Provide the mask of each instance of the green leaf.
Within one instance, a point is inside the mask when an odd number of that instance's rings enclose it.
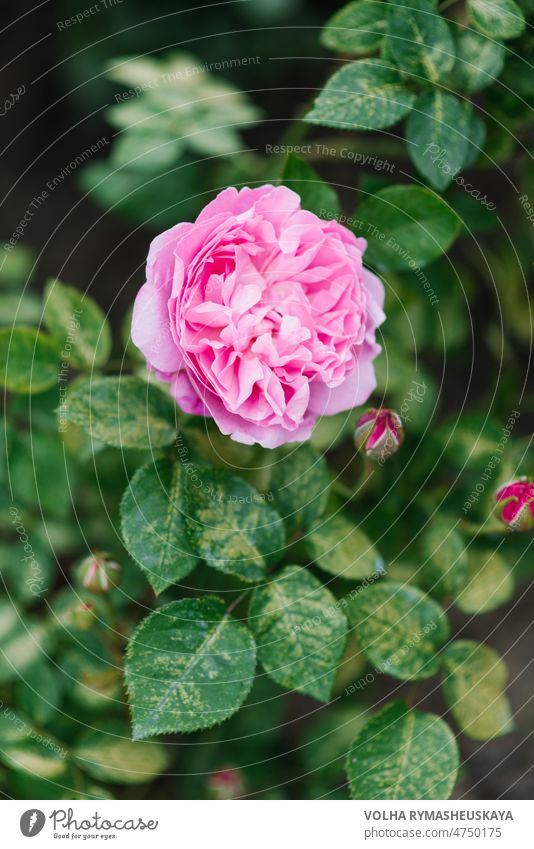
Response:
[[[499,76],[503,68],[506,53],[504,45],[473,30],[465,29],[459,35],[456,48],[457,60],[454,69],[454,76],[460,88],[468,93],[474,93],[482,90],[495,81]]]
[[[171,133],[169,128],[159,129],[144,126],[126,127],[114,142],[111,160],[112,165],[118,169],[125,166],[145,174],[160,174],[172,167],[179,157],[184,146],[182,140]]]
[[[156,386],[134,377],[97,377],[71,388],[59,410],[60,426],[70,422],[77,425],[95,439],[118,448],[155,449],[169,444],[176,438],[176,403]]]
[[[200,599],[186,599],[168,604],[143,620],[129,641],[125,671],[132,716],[134,739],[140,739],[156,734],[199,730],[218,724],[236,712],[243,703],[252,685],[256,660],[254,640],[248,629],[226,614],[224,601],[213,596]]]
[[[0,600],[0,684],[22,678],[36,665],[41,661],[49,648],[49,630],[45,625],[30,618],[19,611],[7,600]]]
[[[375,52],[380,46],[386,30],[387,20],[387,7],[385,2],[375,2],[375,0],[356,0],[356,2],[351,2],[335,13],[327,22],[321,33],[320,40],[324,46],[337,52],[358,55]]]
[[[521,35],[525,28],[525,19],[521,8],[512,0],[468,0],[467,5],[470,19],[476,28],[489,37],[500,39],[510,39]]]
[[[467,551],[465,541],[456,526],[458,522],[454,516],[448,516],[442,513],[433,517],[423,533],[422,544],[423,554],[426,561],[424,567],[425,588],[441,597],[448,595],[457,596],[465,585],[467,578]]]
[[[189,536],[193,550],[211,566],[223,572],[235,575],[246,583],[264,579],[267,565],[276,561],[281,556],[285,541],[283,523],[275,510],[266,503],[266,498],[237,475],[222,470],[198,467],[195,480],[190,482],[190,500],[191,508],[186,519]]]
[[[459,609],[468,614],[480,614],[494,610],[511,599],[514,592],[514,582],[513,575],[507,564],[505,559],[499,551],[488,548],[475,548],[471,546],[468,552],[466,582],[464,587],[457,596],[456,603]]]
[[[349,580],[358,580],[383,572],[383,561],[371,542],[365,534],[349,520],[340,514],[335,516],[319,519],[314,523],[305,537],[305,543],[308,554],[321,569],[333,575]]]
[[[90,370],[100,367],[108,360],[111,350],[111,330],[104,313],[92,298],[73,287],[66,285],[55,279],[51,279],[45,284],[43,322],[59,346],[62,360],[78,368]]]
[[[91,777],[101,781],[129,785],[149,782],[166,769],[169,762],[169,757],[163,745],[155,742],[134,742],[129,739],[127,730],[117,723],[112,723],[99,731],[89,730],[82,735],[74,747],[73,754],[78,766]]]
[[[280,571],[274,579],[254,591],[249,608],[249,622],[258,647],[258,658],[268,675],[281,686],[304,693],[322,701],[329,699],[346,639],[347,625],[346,618],[337,605],[335,597],[306,569],[296,566],[289,566]]]
[[[121,531],[126,548],[143,570],[156,594],[182,579],[192,571],[198,559],[191,547],[188,536],[186,517],[189,507],[187,488],[187,477],[180,462],[163,459],[138,469],[127,488],[121,504]]]
[[[393,66],[380,59],[364,59],[344,66],[334,73],[316,99],[312,109],[305,117],[307,122],[343,129],[365,129],[369,130],[385,128],[394,124],[406,115],[412,107],[416,96],[405,88],[399,73]]]
[[[20,714],[5,706],[0,716],[0,760],[13,770],[48,779],[59,779],[66,773],[68,768],[67,751],[57,740],[36,728]]]
[[[349,603],[347,614],[349,620],[355,627],[357,637],[362,650],[370,662],[380,671],[400,680],[427,679],[438,671],[440,662],[437,652],[448,636],[449,630],[445,612],[435,601],[415,587],[391,581],[385,581],[363,588]]]
[[[41,321],[42,311],[41,298],[31,292],[26,291],[24,294],[8,292],[0,294],[0,325],[4,327],[11,327],[15,325],[26,325],[37,324]]]
[[[407,709],[402,701],[391,702],[367,723],[357,736],[347,759],[347,772],[352,800],[441,800],[449,798],[454,787],[459,766],[459,752],[453,733],[443,720],[435,715]]]
[[[274,467],[272,481],[270,485],[273,498],[273,505],[285,523],[288,539],[298,530],[307,528],[324,512],[328,499],[330,484],[330,475],[326,461],[308,442],[297,447],[293,445],[280,450],[278,461]]]
[[[57,675],[52,667],[41,659],[40,663],[32,668],[31,673],[28,678],[20,681],[16,686],[15,692],[17,705],[38,724],[45,724],[54,718],[59,708],[62,694]]]
[[[486,127],[484,122],[478,113],[472,110],[469,127],[468,136],[468,145],[464,164],[464,168],[468,168],[475,164],[481,155],[486,139]]]
[[[495,650],[486,645],[470,640],[457,640],[447,647],[443,654],[444,677],[443,686],[444,695],[459,726],[466,735],[476,740],[485,740],[504,735],[513,729],[513,720],[509,703],[505,691],[508,675],[506,664]]]
[[[390,4],[387,41],[390,56],[403,72],[410,75],[415,83],[427,79],[435,84],[446,77],[454,65],[455,53],[454,42],[448,25],[438,12],[432,0],[406,0],[398,5]]]
[[[359,234],[367,239],[369,244],[366,253],[366,262],[379,270],[406,270],[421,268],[448,250],[460,230],[460,223],[456,215],[440,197],[428,189],[415,186],[400,185],[388,187],[365,199],[358,208]]]
[[[454,96],[436,89],[423,93],[417,100],[406,124],[406,139],[409,156],[418,170],[435,189],[443,191],[464,165],[467,153],[470,121],[470,110]]]
[[[328,216],[332,217],[340,212],[339,200],[333,187],[323,181],[316,171],[306,162],[293,154],[289,154],[282,175],[283,184],[297,193],[301,198],[301,206],[322,218]]]
[[[54,385],[58,379],[58,361],[59,353],[55,341],[46,334],[38,331],[31,327],[17,326],[13,328],[0,329],[0,384],[8,390],[16,393],[29,394],[42,392]]]

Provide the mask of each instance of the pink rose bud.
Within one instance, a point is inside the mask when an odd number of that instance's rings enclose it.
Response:
[[[534,526],[534,483],[525,478],[521,478],[515,481],[508,482],[497,491],[495,498],[500,514],[501,520],[513,530],[526,531],[531,530]]]
[[[120,573],[120,568],[119,564],[108,558],[107,554],[100,552],[95,552],[83,560],[79,567],[79,577],[83,586],[93,592],[102,594],[108,592],[119,583]]]
[[[398,450],[404,439],[404,430],[400,416],[395,411],[388,409],[370,409],[363,414],[357,423],[354,436],[356,447],[363,450],[369,459],[383,462]]]
[[[180,223],[159,235],[151,244],[146,269],[146,282],[137,295],[133,312],[131,338],[159,379],[169,382],[172,396],[184,412],[213,418],[221,432],[242,443],[274,448],[284,443],[309,439],[318,416],[334,414],[364,404],[376,386],[373,362],[380,350],[374,333],[383,320],[384,287],[378,278],[362,266],[366,242],[335,220],[325,220],[302,208],[299,195],[285,186],[264,185],[256,188],[227,188],[205,207],[194,223]]]
[[[207,784],[208,790],[211,797],[220,800],[236,799],[244,793],[244,785],[239,770],[232,768],[226,768],[208,775]]]

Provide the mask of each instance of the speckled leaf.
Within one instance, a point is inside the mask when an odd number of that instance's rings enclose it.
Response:
[[[256,655],[254,640],[247,628],[226,615],[224,601],[213,597],[186,599],[168,604],[145,618],[133,635],[128,646],[125,672],[133,723],[134,740],[158,734],[199,730],[218,724],[236,712],[245,700],[251,688],[255,669]]]
[[[158,594],[190,573],[198,560],[189,540],[186,518],[189,508],[189,499],[187,487],[187,477],[181,463],[163,459],[137,470],[124,495],[121,506],[121,531],[126,548],[144,571],[154,591]]]
[[[426,589],[439,597],[447,595],[457,596],[464,586],[467,580],[467,551],[464,539],[457,526],[458,522],[456,518],[442,513],[433,516],[423,533],[422,540],[422,550],[425,561],[424,566],[424,584]]]
[[[276,511],[266,503],[266,498],[238,476],[222,470],[200,467],[196,476],[202,485],[192,489],[190,498],[191,510],[187,518],[187,527],[193,550],[209,564],[223,572],[233,574],[247,582],[253,582],[264,578],[268,564],[276,561],[281,555],[285,540],[283,524]]]
[[[394,270],[409,271],[426,265],[448,250],[460,230],[460,222],[457,216],[440,197],[428,189],[411,185],[397,185],[388,187],[365,199],[359,206],[358,217],[362,223],[360,235],[364,233],[369,242],[366,254],[366,262],[383,271]]]
[[[335,13],[327,22],[321,33],[320,40],[324,46],[337,52],[359,55],[373,52],[379,48],[385,33],[387,21],[386,3],[373,0],[358,0],[347,4]]]
[[[434,188],[443,191],[463,167],[467,153],[471,110],[452,95],[436,89],[423,93],[417,100],[406,124],[406,139],[409,156],[418,170]]]
[[[456,48],[457,60],[454,69],[454,76],[460,88],[468,93],[474,93],[483,89],[495,81],[499,76],[503,68],[505,57],[505,48],[503,44],[473,30],[465,29],[458,36]]]
[[[88,730],[78,739],[74,747],[73,754],[80,769],[97,780],[128,785],[148,782],[165,770],[169,762],[169,756],[164,746],[158,743],[144,741],[134,742],[129,739],[129,731],[113,722],[100,731]]]
[[[469,16],[474,26],[484,34],[493,38],[502,39],[508,39],[518,37],[525,29],[525,17],[520,7],[512,0],[468,0],[467,4]]]
[[[107,360],[111,351],[111,331],[105,315],[95,301],[89,296],[72,287],[52,279],[47,282],[44,292],[44,304],[43,321],[60,348],[62,359],[76,367],[89,370],[102,366]]]
[[[68,765],[67,752],[58,741],[46,733],[34,727],[28,719],[6,707],[0,714],[0,761],[12,770],[51,780],[56,780],[64,776],[67,771]]]
[[[383,561],[371,542],[365,534],[348,519],[341,515],[337,515],[316,520],[305,537],[305,543],[308,554],[320,568],[329,573],[348,580],[358,580],[383,571]]]
[[[43,392],[58,381],[58,372],[59,352],[56,342],[49,336],[31,327],[19,325],[12,329],[11,327],[0,330],[0,384],[10,391],[23,394],[38,393]]]
[[[435,715],[407,709],[403,702],[396,701],[389,704],[371,719],[358,734],[347,759],[347,772],[352,800],[441,800],[449,798],[455,785],[459,764],[459,752],[454,735],[445,722]]]
[[[439,605],[416,587],[390,581],[386,581],[367,586],[350,601],[346,612],[350,622],[354,625],[361,649],[373,665],[382,672],[400,680],[421,679],[428,678],[437,672],[440,662],[436,652],[448,637],[449,630],[445,613]]]
[[[306,115],[305,120],[311,123],[329,126],[341,129],[377,129],[389,127],[405,116],[412,107],[415,97],[404,85],[398,71],[386,62],[379,59],[364,59],[341,67],[327,82],[314,103],[312,110]]]
[[[432,0],[406,0],[402,3],[390,5],[387,42],[390,55],[395,63],[416,82],[427,79],[434,83],[444,79],[453,67],[455,59],[455,49],[453,39],[448,25],[438,12]]]
[[[336,604],[336,598],[305,568],[289,565],[276,575],[275,579],[255,590],[252,597],[249,612],[249,622],[257,643],[259,660],[269,676],[281,686],[304,693],[324,701],[329,699],[336,672],[346,641],[347,623],[344,615]]]
[[[486,645],[469,640],[457,640],[448,646],[443,655],[443,668],[444,674],[443,687],[444,695],[459,726],[466,735],[477,740],[485,740],[504,735],[513,729],[513,720],[509,703],[505,691],[508,678],[508,671],[505,663],[495,650]]]
[[[273,505],[284,521],[288,538],[297,530],[306,529],[324,512],[327,503],[330,485],[330,474],[324,457],[315,450],[312,445],[307,443],[297,447],[293,445],[281,450],[271,478],[270,488],[273,496]]]
[[[74,387],[68,392],[65,403],[60,410],[60,417],[79,426],[94,438],[115,447],[125,448],[153,449],[170,444],[176,436],[176,404],[157,387],[137,378],[128,377],[97,377]]]
[[[297,193],[301,198],[301,204],[303,208],[308,210],[323,218],[329,215],[337,215],[340,211],[339,199],[335,190],[330,184],[324,182],[314,168],[305,161],[291,153],[287,159],[282,175],[283,184]]]
[[[470,548],[468,552],[466,583],[456,599],[456,606],[466,614],[479,614],[488,612],[493,610],[510,600],[514,592],[514,582],[513,575],[507,564],[505,559],[499,551],[488,548]]]

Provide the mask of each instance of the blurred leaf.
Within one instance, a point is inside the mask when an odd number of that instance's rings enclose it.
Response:
[[[15,689],[17,705],[39,725],[44,725],[54,716],[60,705],[62,693],[58,677],[50,664],[42,662],[31,670],[31,676],[17,684]]]
[[[216,725],[236,712],[244,701],[252,685],[256,660],[254,640],[246,628],[227,615],[223,601],[214,597],[199,599],[184,599],[167,605],[145,618],[129,642],[125,671],[133,724],[133,738],[137,740],[157,734],[198,730]]]
[[[457,217],[439,196],[427,189],[416,186],[399,185],[389,187],[363,200],[358,210],[358,217],[361,221],[360,235],[365,236],[369,243],[365,260],[379,270],[397,269],[401,270],[416,269],[426,265],[448,249],[458,234],[460,227]]]
[[[38,324],[41,318],[42,312],[41,298],[30,292],[26,292],[21,295],[9,292],[0,294],[0,325],[6,327],[10,327],[21,324],[25,325]]]
[[[119,448],[155,449],[169,444],[176,438],[176,403],[157,387],[144,382],[137,378],[127,377],[96,377],[79,385],[72,386],[59,410],[60,420],[74,423],[97,440]]]
[[[390,703],[368,721],[356,738],[347,760],[347,773],[351,791],[351,798],[359,800],[441,800],[450,798],[455,783],[459,765],[458,748],[453,734],[445,722],[437,716],[407,709],[403,702],[396,701]]]
[[[399,73],[395,68],[378,59],[364,59],[341,67],[327,82],[315,101],[312,110],[306,114],[305,120],[311,123],[329,126],[341,129],[358,129],[369,130],[385,128],[394,124],[407,114],[412,107],[415,97],[409,90],[405,88]]]
[[[359,55],[373,52],[380,47],[386,30],[387,18],[387,7],[385,2],[377,2],[373,0],[358,0],[347,4],[335,13],[327,22],[321,33],[320,40],[324,46],[340,53]]]
[[[8,290],[16,290],[22,297],[31,274],[35,264],[36,257],[32,248],[20,244],[9,250],[0,250],[0,288]]]
[[[468,137],[468,143],[464,167],[468,168],[474,165],[479,159],[483,151],[486,139],[486,126],[480,115],[472,109]]]
[[[282,175],[283,184],[297,193],[301,198],[301,207],[314,213],[324,219],[327,215],[334,216],[340,212],[340,204],[335,189],[327,183],[325,183],[313,168],[305,161],[291,153],[286,161]]]
[[[310,444],[306,443],[298,446],[293,445],[281,449],[273,467],[273,473],[270,483],[270,489],[273,499],[273,505],[285,524],[288,540],[298,529],[306,530],[317,518],[321,516],[326,508],[330,486],[330,475],[326,461]]]
[[[61,350],[62,359],[67,363],[72,362],[73,366],[91,371],[101,366],[108,360],[112,344],[110,328],[104,313],[90,296],[62,283],[58,280],[50,279],[46,284],[44,292],[45,305],[43,315],[44,323]]]
[[[513,729],[513,721],[509,704],[505,691],[508,675],[507,666],[494,649],[471,640],[456,640],[447,647],[443,653],[444,671],[443,691],[454,717],[465,734],[475,740],[486,740],[506,734]]]
[[[11,769],[48,779],[59,779],[68,771],[67,751],[62,745],[47,734],[37,729],[19,714],[6,707],[0,715],[0,760]]]
[[[512,573],[500,551],[489,548],[475,548],[471,546],[468,552],[467,567],[467,579],[464,587],[456,597],[456,604],[461,611],[467,614],[482,614],[496,609],[511,599],[514,592],[514,582]]]
[[[484,34],[493,38],[506,39],[515,38],[525,30],[525,20],[522,10],[513,0],[468,0],[467,4],[469,16],[474,26]]]
[[[460,33],[457,39],[457,59],[454,71],[454,75],[459,87],[468,93],[478,92],[494,82],[500,75],[503,68],[505,57],[505,48],[503,44],[479,33],[474,30],[464,29]]]
[[[31,671],[48,653],[50,646],[50,630],[43,623],[30,618],[16,609],[11,602],[0,598],[0,683],[22,679],[28,676],[31,681]]]
[[[111,724],[99,731],[87,730],[77,741],[72,754],[80,768],[96,780],[126,785],[146,783],[152,780],[168,767],[169,757],[163,745],[153,742],[132,742],[128,737],[128,731],[122,725]]]
[[[422,93],[418,98],[407,121],[406,128],[406,139],[409,156],[418,170],[434,188],[443,191],[462,168],[466,159],[470,117],[470,110],[454,96],[437,90]]]
[[[402,2],[389,4],[389,12],[387,36],[388,50],[393,60],[403,72],[413,77],[413,82],[420,82],[426,79],[434,83],[442,81],[452,69],[455,59],[454,42],[447,22],[440,16],[432,0],[405,0]]]
[[[178,582],[193,570],[198,560],[189,540],[187,526],[187,517],[189,509],[189,498],[187,490],[187,476],[180,462],[163,459],[143,467],[136,472],[124,495],[121,506],[121,530],[126,548],[143,570],[157,595],[174,583]]]
[[[422,535],[422,549],[425,560],[424,569],[424,581],[426,589],[440,597],[451,595],[455,597],[460,593],[467,581],[467,564],[468,554],[463,536],[458,529],[458,519],[453,515],[448,516],[442,512],[432,516]]]
[[[288,689],[304,693],[322,701],[328,701],[335,678],[337,667],[345,645],[347,628],[346,618],[337,605],[335,597],[306,569],[296,566],[287,566],[277,574],[275,578],[254,591],[249,608],[249,623],[256,640],[259,660],[267,673],[275,682]]]
[[[383,572],[383,560],[366,535],[347,518],[339,514],[334,516],[319,519],[311,526],[304,539],[307,551],[311,559],[324,571],[347,580],[358,580]]]
[[[49,336],[30,327],[18,326],[12,329],[8,328],[0,330],[0,383],[12,392],[27,394],[43,392],[58,381],[58,360],[59,354],[55,341]]]
[[[414,680],[428,678],[435,674],[439,668],[440,662],[437,652],[448,636],[449,630],[446,615],[441,607],[417,588],[390,581],[385,581],[365,588],[349,601],[347,613],[350,622],[355,626],[356,634],[362,650],[372,664],[381,672],[402,680]]]

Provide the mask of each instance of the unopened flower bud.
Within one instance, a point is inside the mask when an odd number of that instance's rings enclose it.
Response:
[[[82,602],[69,609],[68,614],[69,622],[71,626],[80,630],[85,631],[91,629],[95,621],[95,609],[94,604]]]
[[[120,568],[119,564],[109,558],[107,554],[102,552],[94,552],[83,560],[79,568],[79,577],[83,586],[91,591],[95,593],[106,593],[119,583],[120,573]]]
[[[382,462],[397,451],[404,439],[404,430],[400,416],[394,410],[387,409],[368,409],[357,422],[354,436],[356,447],[363,450],[369,459]]]
[[[244,785],[239,770],[229,767],[213,773],[208,776],[207,785],[210,796],[215,799],[222,800],[236,799],[244,793]]]
[[[534,483],[524,477],[507,483],[498,490],[495,496],[497,508],[500,512],[500,519],[513,530],[526,531],[534,529]]]

